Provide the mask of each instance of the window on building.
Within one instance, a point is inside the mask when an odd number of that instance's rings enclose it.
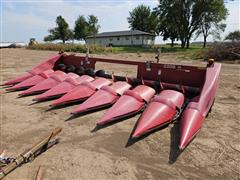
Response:
[[[139,40],[140,39],[139,36],[136,36],[136,40]]]
[[[110,38],[109,41],[112,41],[112,38]]]
[[[126,40],[129,40],[129,37],[126,37]]]
[[[120,37],[117,37],[117,40],[120,40]]]

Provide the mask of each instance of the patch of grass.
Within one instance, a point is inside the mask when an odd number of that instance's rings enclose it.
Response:
[[[188,49],[184,48],[184,49],[179,45],[172,47],[169,45],[163,45],[162,48],[162,52],[171,53],[177,53],[176,55],[178,59],[189,59],[193,60],[202,59],[202,54],[203,48],[202,50],[202,45],[190,45],[190,47]],[[208,47],[205,48],[208,49]]]
[[[88,47],[86,45],[72,44],[38,44],[36,45],[29,46],[26,48],[36,50],[47,50],[58,51],[71,52],[86,53],[87,51],[87,49],[89,46],[89,52],[92,53],[98,54],[99,53],[111,53],[113,51],[112,48],[108,47],[93,45],[89,45]]]
[[[191,45],[190,48],[186,49],[182,49],[180,45],[174,45],[176,46],[172,47],[169,45],[156,45],[145,47],[147,46],[124,46],[112,47],[108,47],[97,45],[88,45],[90,53],[98,54],[103,53],[137,53],[140,57],[142,53],[156,53],[158,48],[161,48],[161,53],[177,53],[177,56],[182,59],[198,59],[198,58],[201,53],[202,47],[199,45]],[[29,49],[42,50],[51,50],[58,51],[71,52],[86,53],[87,51],[87,46],[85,45],[73,44],[37,44],[39,45],[34,45],[26,47]]]
[[[114,53],[151,53],[156,51],[156,49],[151,47],[134,46],[133,46],[120,46],[116,47],[112,47]]]
[[[155,45],[151,46],[146,46],[148,47],[140,46],[124,46],[112,47],[113,51],[113,52],[118,53],[124,52],[127,53],[135,53],[139,52],[146,53],[153,53],[157,52],[157,49],[160,48],[162,53],[169,52],[189,52],[198,51],[202,49],[202,46],[198,45],[191,45],[188,49],[184,48],[184,49],[179,45],[172,47],[169,45]]]

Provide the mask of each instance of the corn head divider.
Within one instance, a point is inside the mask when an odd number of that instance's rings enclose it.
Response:
[[[180,125],[180,134],[179,149],[183,150],[195,136],[200,129],[203,121],[211,109],[215,99],[221,67],[219,63],[210,62],[204,67],[155,63],[151,61],[144,62],[109,59],[68,55],[63,53],[50,58],[18,78],[8,81],[2,85],[7,86],[13,86],[6,89],[10,91],[27,89],[19,94],[22,95],[33,95],[43,93],[35,97],[34,100],[39,101],[59,98],[52,102],[52,106],[65,105],[74,102],[85,101],[73,110],[72,114],[85,113],[105,107],[111,106],[100,120],[97,121],[97,125],[101,126],[143,111],[134,131],[132,137],[137,138],[162,126],[172,122],[174,120],[179,119]],[[106,63],[127,65],[137,67],[137,77],[127,77],[111,75],[102,70],[96,70],[95,65],[100,62]]]

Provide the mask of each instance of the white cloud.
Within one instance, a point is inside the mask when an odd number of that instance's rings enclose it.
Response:
[[[3,14],[3,26],[6,26],[14,24],[21,27],[21,26],[30,25],[32,27],[40,28],[53,25],[54,24],[50,21],[44,19],[40,17],[30,14],[20,14],[12,12],[8,12]]]
[[[72,29],[74,25],[74,22],[80,14],[86,16],[92,14],[96,15],[98,17],[101,27],[100,32],[106,31],[121,30],[128,29],[128,23],[126,19],[130,11],[138,5],[142,3],[148,5],[152,8],[158,5],[158,0],[146,0],[142,1],[136,0],[102,0],[104,1],[96,0],[88,0],[77,1],[73,0],[69,1],[59,0],[28,1],[27,0],[18,2],[14,1],[3,1],[3,30],[3,40],[8,41],[12,40],[21,41],[28,41],[30,37],[34,37],[41,42],[43,38],[47,33],[48,29],[55,26],[55,20],[58,15],[62,15],[66,20],[69,24]],[[230,3],[226,4],[230,14],[226,22],[229,25],[226,30],[225,34],[230,31],[239,27],[239,5],[239,0],[238,4],[234,3]],[[157,42],[160,42],[159,37]]]
[[[119,30],[128,29],[128,24],[126,18],[131,10],[135,7],[141,2],[137,1],[121,1],[123,2],[115,1],[78,1],[73,3],[73,1],[47,1],[49,2],[43,1],[34,2],[32,1],[25,1],[21,2],[4,2],[3,17],[3,40],[9,41],[15,39],[16,41],[21,40],[28,41],[29,38],[35,35],[35,36],[40,42],[43,38],[43,36],[47,34],[47,30],[55,25],[55,20],[58,15],[62,15],[66,20],[69,24],[72,29],[75,21],[79,15],[84,15],[86,16],[92,14],[98,16],[101,27],[100,31],[104,31]],[[152,3],[155,1],[150,1],[148,2]]]
[[[42,18],[29,13],[30,14],[21,14],[8,11],[10,12],[4,12],[2,18],[2,29],[1,29],[3,37],[3,41],[27,41],[32,37],[38,37],[42,36],[41,38],[45,35],[47,34],[47,29],[48,31],[49,27],[53,27],[55,23],[51,21]]]

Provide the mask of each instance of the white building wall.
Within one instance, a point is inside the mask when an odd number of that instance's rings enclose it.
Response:
[[[139,36],[133,35],[135,36],[129,36],[111,37],[106,37],[88,38],[86,40],[86,44],[97,44],[105,46],[107,46],[111,44],[114,46],[131,45],[153,45],[154,43],[155,38],[153,36],[141,35],[137,35]]]

